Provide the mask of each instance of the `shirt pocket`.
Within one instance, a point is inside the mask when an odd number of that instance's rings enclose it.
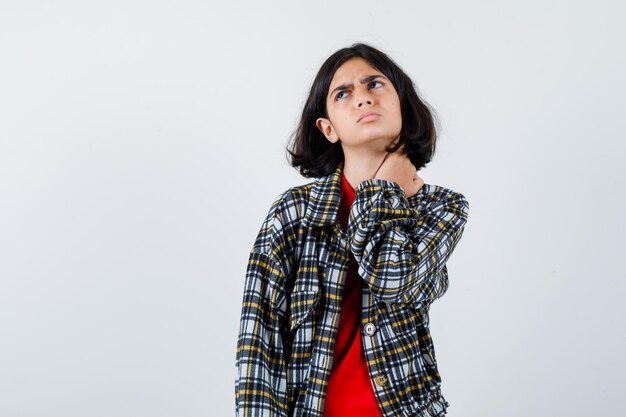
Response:
[[[406,411],[410,414],[414,412],[419,405],[426,403],[433,394],[437,393],[441,382],[435,361],[427,318],[422,311],[400,304],[387,304],[389,322],[393,335],[386,350],[386,358],[392,369],[392,374],[400,390],[405,393],[401,401]]]
[[[390,323],[392,330],[396,335],[401,335],[412,334],[417,335],[418,327],[423,327],[425,323],[425,319],[422,312],[405,305],[395,303],[393,304],[387,304]]]
[[[320,289],[308,289],[295,291],[291,295],[290,308],[289,323],[290,331],[294,332],[302,325],[309,315],[313,313],[316,308],[320,298]]]
[[[392,329],[397,336],[415,344],[427,370],[434,374],[437,374],[437,365],[433,343],[429,327],[429,318],[422,311],[398,304],[391,304],[390,319]]]
[[[291,294],[289,317],[289,330],[287,372],[287,391],[289,408],[295,407],[303,401],[305,393],[305,387],[309,377],[312,364],[311,359],[318,321],[321,293],[320,289],[299,289]]]

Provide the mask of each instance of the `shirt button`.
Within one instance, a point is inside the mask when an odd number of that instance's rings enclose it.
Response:
[[[387,384],[388,380],[387,376],[383,373],[376,375],[375,380],[376,384],[380,386],[383,386]]]
[[[364,326],[364,330],[367,335],[371,336],[375,333],[376,329],[376,327],[374,324],[374,323],[369,322],[371,323],[366,323]]]

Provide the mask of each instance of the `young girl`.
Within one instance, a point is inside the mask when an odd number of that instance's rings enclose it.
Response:
[[[449,404],[442,395],[440,378],[429,328],[429,306],[449,288],[446,263],[462,235],[470,207],[464,195],[438,185],[425,184],[416,172],[433,159],[436,137],[431,110],[418,96],[410,78],[383,52],[359,42],[334,53],[322,65],[312,85],[297,131],[288,150],[292,165],[314,182],[288,189],[273,202],[250,251],[244,289],[236,357],[236,411],[238,417],[285,416],[351,417],[444,416]]]

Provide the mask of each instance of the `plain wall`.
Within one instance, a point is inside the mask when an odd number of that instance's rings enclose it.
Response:
[[[442,127],[434,161],[419,173],[427,183],[442,185],[463,193],[471,204],[465,234],[448,264],[450,284],[447,294],[431,306],[431,328],[450,417],[497,417],[612,416],[622,412],[626,350],[625,263],[625,99],[624,6],[618,1],[329,2],[290,2],[126,1],[96,2],[0,2],[0,417],[189,417],[234,415],[235,350],[248,252],[273,199],[289,187],[310,182],[287,164],[284,149],[318,68],[333,51],[360,40],[386,51],[414,80],[422,97],[436,109]]]

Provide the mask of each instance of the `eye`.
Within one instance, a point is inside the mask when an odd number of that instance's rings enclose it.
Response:
[[[343,97],[342,94],[348,94],[349,93],[345,90],[337,93],[337,95],[335,95],[335,100],[342,100],[340,99],[345,98],[345,95]]]
[[[345,91],[341,91],[335,95],[335,100],[339,100],[344,97],[340,96],[345,93],[347,92]],[[374,84],[380,84],[380,86],[383,86],[385,84],[379,81],[373,81],[369,83],[368,87],[373,85]],[[378,87],[376,88],[381,88],[379,87]]]

